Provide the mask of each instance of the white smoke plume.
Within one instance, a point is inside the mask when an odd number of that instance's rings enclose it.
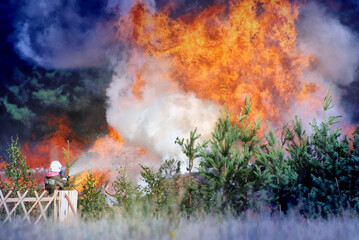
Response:
[[[202,139],[208,139],[220,112],[220,107],[212,102],[199,99],[192,93],[185,93],[166,79],[161,77],[165,70],[166,66],[162,63],[157,63],[154,58],[144,77],[146,81],[141,97],[136,97],[133,93],[132,89],[136,76],[127,69],[128,65],[120,62],[117,67],[117,71],[113,78],[112,82],[107,90],[108,102],[108,106],[106,115],[108,123],[119,132],[126,142],[138,144],[156,153],[162,158],[169,158],[181,156],[181,150],[175,143],[176,138],[188,138],[191,130],[198,128],[198,133],[202,133]]]
[[[97,146],[95,145],[90,148],[77,159],[75,163],[71,168],[69,175],[74,175],[82,172],[87,171],[95,169],[107,171],[111,174],[110,178],[116,176],[121,167],[126,168],[126,172],[134,178],[139,171],[140,173],[140,164],[154,168],[158,168],[161,162],[159,158],[154,154],[149,151],[144,152],[138,147],[128,144],[125,145],[121,144],[109,136],[105,136],[98,139],[101,141],[101,146]]]

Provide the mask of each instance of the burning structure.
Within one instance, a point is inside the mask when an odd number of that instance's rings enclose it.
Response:
[[[160,1],[108,1],[99,8],[104,11],[103,15],[92,18],[95,8],[83,13],[80,4],[75,1],[66,5],[51,3],[41,4],[40,11],[35,13],[35,1],[28,1],[21,10],[23,15],[17,17],[14,46],[21,57],[45,68],[32,70],[33,77],[20,82],[25,73],[16,72],[17,83],[7,86],[8,91],[0,100],[3,113],[24,124],[24,138],[30,139],[24,144],[23,151],[31,168],[47,167],[54,158],[62,161],[62,148],[66,146],[66,139],[71,141],[72,156],[79,157],[73,168],[73,173],[94,169],[115,169],[122,166],[136,170],[139,163],[155,166],[163,159],[182,158],[181,151],[174,143],[176,137],[184,137],[197,126],[204,139],[208,138],[224,104],[235,114],[239,114],[246,96],[252,97],[254,117],[271,121],[278,128],[299,113],[308,122],[315,116],[318,120],[322,117],[318,112],[328,84],[333,83],[335,99],[339,102],[345,94],[344,87],[356,82],[356,70],[359,63],[359,43],[356,33],[342,23],[324,6],[313,2],[266,0],[261,1],[243,0],[197,2],[189,8],[184,0],[179,3]],[[39,20],[47,19],[56,10],[60,14],[49,28]],[[343,118],[346,126],[357,122],[357,117],[348,114]],[[338,103],[333,111],[345,112],[346,108]],[[77,70],[85,67],[91,67],[98,70]]]

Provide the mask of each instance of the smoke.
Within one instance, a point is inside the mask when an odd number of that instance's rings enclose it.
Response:
[[[14,23],[16,31],[12,37],[15,48],[21,57],[45,68],[72,68],[98,66],[104,66],[107,60],[106,56],[107,52],[115,45],[115,32],[113,26],[118,14],[125,14],[128,10],[134,1],[116,0],[103,1],[99,0],[82,1],[78,0],[65,1],[57,0],[52,1],[40,0],[31,0],[29,1],[21,0],[17,2],[18,6],[18,13]],[[154,8],[155,4],[153,0],[144,1]]]
[[[299,36],[299,48],[305,53],[315,56],[318,62],[311,74],[318,74],[312,77],[321,81],[336,83],[340,85],[346,85],[350,83],[354,80],[356,70],[359,64],[359,43],[357,34],[352,31],[347,27],[341,24],[338,18],[335,17],[326,12],[324,8],[312,2],[307,5],[298,24]]]
[[[133,94],[133,86],[137,77],[129,71],[127,64],[119,63],[117,67],[117,71],[113,78],[112,82],[107,90],[108,104],[106,115],[108,123],[119,132],[126,142],[139,144],[141,146],[149,149],[163,158],[179,157],[181,153],[180,149],[175,143],[176,138],[188,138],[189,132],[197,127],[199,131],[204,139],[209,138],[215,122],[219,115],[220,107],[210,101],[206,101],[196,98],[193,93],[185,93],[176,86],[171,83],[165,78],[161,77],[165,72],[166,67],[163,63],[159,63],[152,59],[151,66],[147,66],[147,70],[144,76],[146,83],[142,88],[140,96]],[[138,55],[135,59],[140,59]]]
[[[161,162],[157,156],[149,151],[145,151],[139,147],[128,144],[124,145],[118,142],[109,136],[105,136],[98,139],[98,141],[79,157],[71,168],[69,175],[75,175],[82,172],[95,169],[107,171],[112,175],[108,177],[114,177],[118,172],[120,167],[126,168],[126,172],[134,177],[140,172],[140,164],[151,167],[158,167],[159,163]]]
[[[98,82],[104,81],[105,77],[90,78],[86,76],[78,76],[82,81],[81,85],[65,82],[68,76],[56,76],[57,86],[49,88],[46,82],[56,82],[46,76],[43,81],[36,78],[26,83],[34,90],[23,94],[22,86],[10,86],[9,91],[19,99],[14,104],[15,98],[1,98],[0,103],[12,118],[24,122],[28,127],[35,116],[41,116],[38,106],[42,107],[42,113],[49,109],[55,108],[71,112],[71,116],[83,125],[87,122],[93,125],[92,118],[98,118],[97,125],[107,125],[104,121],[104,98],[107,97],[106,115],[107,123],[116,129],[125,140],[127,145],[116,156],[105,161],[89,161],[94,158],[91,152],[85,153],[74,167],[74,171],[80,171],[92,168],[110,167],[130,159],[136,163],[157,158],[150,157],[139,157],[135,149],[139,146],[149,149],[162,158],[181,157],[180,147],[174,143],[176,137],[188,138],[190,131],[198,127],[198,132],[202,134],[202,139],[208,139],[219,114],[220,107],[212,102],[197,98],[194,93],[184,91],[166,77],[168,66],[153,59],[149,61],[141,61],[143,56],[139,54],[128,59],[123,57],[126,46],[120,45],[115,35],[114,24],[119,16],[127,14],[135,0],[110,0],[104,1],[96,0],[86,1],[72,0],[68,1],[20,0],[18,4],[18,11],[14,24],[16,30],[11,39],[19,55],[23,58],[46,68],[74,68],[94,66],[105,66],[112,64],[114,71],[111,83],[104,94],[107,82],[99,88]],[[357,35],[321,6],[314,3],[308,3],[297,23],[298,35],[298,47],[302,53],[314,56],[317,60],[309,70],[303,73],[303,80],[317,85],[317,93],[311,93],[309,101],[297,102],[293,105],[291,113],[283,117],[292,119],[294,112],[310,121],[315,113],[317,119],[322,119],[321,102],[327,87],[331,82],[336,106],[332,113],[344,113],[338,102],[343,94],[338,86],[347,86],[356,80],[355,72],[359,64],[359,43]],[[208,1],[189,1],[181,0],[172,8],[181,13],[181,9],[192,9],[205,6]],[[132,68],[134,64],[136,70],[145,71],[141,73],[143,83],[135,93],[133,88],[140,82]],[[160,1],[164,6],[168,1],[143,0],[153,12]],[[95,127],[82,128],[83,135],[90,135],[89,131],[96,131]],[[113,146],[110,139],[107,146]],[[89,91],[97,93],[89,95]],[[75,131],[81,128],[76,126]]]
[[[35,118],[36,115],[27,107],[26,106],[22,107],[17,106],[19,105],[13,104],[8,102],[7,98],[0,98],[0,104],[4,104],[3,105],[10,116],[14,119],[22,122],[25,126],[29,127],[31,125],[31,121]]]
[[[305,7],[297,24],[298,34],[298,48],[303,53],[312,56],[316,59],[308,71],[303,73],[303,81],[313,83],[317,85],[316,93],[311,93],[311,97],[307,101],[295,103],[292,109],[308,122],[314,117],[318,120],[323,120],[322,101],[326,93],[330,82],[333,96],[335,107],[327,113],[330,115],[344,114],[344,109],[340,102],[341,98],[344,93],[340,88],[342,86],[347,86],[356,80],[356,71],[359,65],[359,42],[357,33],[341,23],[337,17],[329,13],[325,7],[313,2],[309,2]],[[351,113],[347,113],[342,120],[350,122]]]

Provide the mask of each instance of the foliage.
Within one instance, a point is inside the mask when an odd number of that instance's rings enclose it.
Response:
[[[269,132],[265,136],[266,143],[259,147],[258,146],[257,161],[256,159],[257,164],[261,166],[264,174],[264,182],[265,188],[267,192],[266,200],[270,203],[273,210],[279,210],[280,212],[287,209],[287,204],[291,201],[295,187],[295,182],[297,178],[297,173],[293,169],[290,164],[285,158],[284,153],[284,149],[280,142],[277,138],[274,132],[269,123],[268,124]]]
[[[192,196],[193,186],[191,174],[193,166],[194,159],[201,157],[204,149],[207,147],[208,143],[209,142],[205,141],[202,143],[198,143],[195,145],[196,141],[200,138],[201,134],[197,134],[197,127],[195,130],[190,132],[190,138],[186,140],[177,138],[175,142],[176,144],[180,145],[181,148],[183,153],[187,156],[188,160],[188,165],[187,169],[188,173],[187,190],[188,194],[186,194],[189,198],[184,200],[184,204],[186,205],[186,210],[191,213],[192,203]]]
[[[352,209],[354,211],[358,213],[359,213],[359,190],[358,192],[359,186],[359,125],[356,130],[353,134],[353,139],[350,139],[352,144],[352,146],[349,152],[349,158],[347,164],[346,172],[342,173],[346,176],[349,176],[349,181],[345,184],[345,188],[346,189],[342,188],[342,192],[347,198],[347,202],[349,205],[348,207]]]
[[[258,184],[261,177],[261,173],[259,167],[254,163],[250,162],[255,154],[255,147],[258,143],[257,136],[261,121],[257,120],[253,122],[249,121],[251,105],[250,101],[246,97],[245,106],[242,110],[241,115],[236,119],[239,121],[235,124],[231,124],[231,116],[226,110],[224,115],[218,121],[212,134],[212,138],[209,152],[205,154],[204,158],[200,165],[199,171],[201,176],[204,180],[204,182],[199,189],[204,200],[207,210],[217,207],[221,209],[228,207],[233,208],[237,211],[242,211],[248,208],[251,190],[255,189]]]
[[[81,215],[84,219],[89,220],[100,219],[104,213],[108,210],[108,206],[106,202],[106,198],[104,194],[101,193],[101,190],[97,189],[96,182],[96,178],[90,170],[89,173],[82,187],[83,187],[83,191],[82,196],[79,200]]]
[[[139,186],[135,186],[132,182],[128,177],[124,168],[119,169],[119,175],[112,185],[115,191],[115,195],[114,196],[116,200],[117,201],[113,204],[116,206],[120,207],[123,211],[128,211],[132,210],[133,205],[138,201],[141,195],[140,191]]]
[[[67,141],[67,149],[65,148],[63,148],[63,152],[66,168],[66,176],[69,176],[70,171],[72,166],[73,166],[76,161],[76,159],[79,157],[72,157],[72,159],[71,160],[70,151],[70,143],[68,139]],[[68,187],[67,185],[66,189],[74,189],[76,186],[76,184],[75,184],[77,176],[75,175],[76,176],[71,176],[68,180]]]
[[[301,204],[301,211],[305,216],[312,217],[327,217],[331,215],[341,215],[345,209],[356,210],[358,205],[357,190],[359,186],[357,179],[359,167],[359,162],[355,155],[355,134],[353,145],[353,150],[349,151],[349,142],[347,137],[341,140],[340,128],[333,130],[332,127],[340,116],[329,116],[327,120],[325,117],[325,112],[333,107],[332,98],[329,91],[323,101],[324,119],[319,125],[314,119],[311,125],[313,129],[313,134],[308,138],[302,128],[301,121],[297,118],[292,122],[293,126],[291,131],[288,127],[284,128],[284,138],[287,144],[287,148],[290,155],[289,162],[292,168],[298,175],[295,194],[296,198]]]
[[[18,142],[18,138],[11,138],[11,142],[8,145],[5,156],[5,173],[9,180],[9,182],[1,181],[1,187],[8,191],[11,190],[15,193],[17,191],[26,192],[24,191],[29,190],[31,195],[35,190],[39,190],[40,188],[35,182],[35,178],[25,160],[25,156],[21,152],[21,147]]]
[[[180,161],[173,159],[169,159],[171,160],[165,160],[165,162],[160,166],[159,171],[162,177],[166,179],[175,178],[179,175],[180,171],[181,163]]]
[[[340,116],[327,116],[327,111],[334,107],[329,90],[323,101],[323,119],[320,123],[314,119],[310,125],[311,131],[307,133],[301,119],[297,116],[282,128],[282,132],[274,131],[269,123],[267,132],[260,139],[261,120],[253,120],[250,114],[252,105],[248,97],[239,116],[234,117],[226,109],[216,123],[209,141],[199,142],[200,136],[196,129],[191,131],[188,139],[176,139],[175,144],[178,144],[188,160],[187,174],[180,174],[180,162],[173,159],[165,161],[157,172],[141,164],[142,185],[135,185],[127,175],[124,169],[120,169],[118,178],[112,184],[115,191],[113,206],[128,217],[134,217],[139,212],[159,216],[180,216],[179,208],[189,217],[204,208],[207,212],[224,212],[229,209],[232,213],[238,214],[248,210],[257,210],[262,203],[274,212],[287,213],[291,207],[298,209],[304,217],[321,217],[342,216],[346,211],[359,212],[359,125],[351,137],[341,135],[340,128],[334,128]],[[11,139],[5,158],[5,171],[8,181],[1,182],[1,188],[23,191],[37,189],[34,178],[21,153],[18,139]],[[82,216],[86,219],[98,219],[109,211],[105,196],[96,186],[96,178],[90,171],[83,186],[84,191],[79,203]],[[68,141],[68,147],[63,149],[67,172],[77,158],[70,158],[70,147]],[[195,159],[201,159],[197,173],[193,168]],[[281,134],[281,141],[277,138]]]
[[[146,184],[143,190],[145,195],[145,199],[150,203],[153,208],[153,210],[152,211],[156,213],[168,206],[169,202],[169,198],[166,194],[166,188],[164,179],[161,177],[161,173],[159,172],[155,173],[148,167],[141,165],[141,167],[143,171],[141,172],[142,180]]]

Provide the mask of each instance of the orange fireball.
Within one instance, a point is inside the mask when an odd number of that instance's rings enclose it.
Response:
[[[312,57],[300,54],[296,46],[296,23],[299,12],[299,5],[289,1],[267,0],[263,1],[241,0],[234,0],[224,5],[214,5],[197,14],[188,14],[175,19],[171,17],[168,8],[153,14],[145,4],[139,3],[134,5],[128,15],[121,18],[118,23],[118,38],[131,46],[133,58],[138,57],[138,52],[142,52],[145,59],[143,64],[130,66],[131,70],[135,72],[137,81],[132,92],[137,96],[141,94],[141,89],[146,83],[145,73],[151,65],[151,61],[153,57],[169,66],[167,71],[158,78],[166,77],[186,91],[194,92],[199,99],[210,99],[222,105],[226,103],[229,109],[238,114],[244,101],[246,95],[250,95],[253,102],[253,110],[255,116],[278,122],[282,112],[289,112],[292,102],[303,99],[301,97],[317,89],[314,83],[307,83],[302,80],[302,73],[313,61]]]

